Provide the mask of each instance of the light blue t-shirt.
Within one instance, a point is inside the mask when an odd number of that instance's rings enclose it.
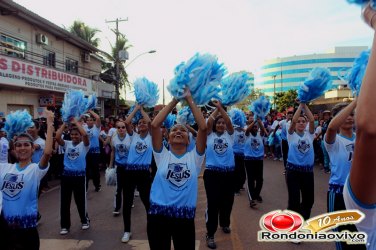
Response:
[[[335,142],[331,144],[327,143],[324,138],[324,144],[327,151],[329,155],[330,161],[331,176],[330,177],[329,184],[334,184],[343,186],[350,171],[352,163],[355,141],[355,134],[353,134],[352,138],[347,138],[338,134],[336,137]]]
[[[99,154],[100,152],[99,135],[100,137],[100,126],[99,129],[96,125],[92,125],[94,126],[90,128],[86,125],[84,128],[89,138],[90,142],[90,148],[89,153],[95,153]]]
[[[257,136],[253,136],[251,133],[247,136],[246,137],[244,154],[246,159],[258,160],[262,160],[264,156],[264,148],[263,139],[259,132],[255,135]]]
[[[210,133],[207,139],[206,162],[206,169],[217,171],[233,171],[235,167],[233,148],[234,134],[231,135],[230,136],[226,130],[223,134],[219,135],[214,132]]]
[[[246,138],[245,133],[243,129],[238,129],[238,128],[234,130],[234,139],[233,150],[236,155],[244,155],[244,144],[246,140]]]
[[[157,172],[152,185],[150,195],[150,208],[148,213],[154,215],[161,215],[172,218],[179,218],[192,219],[195,217],[195,213],[197,201],[198,185],[198,176],[206,154],[200,155],[198,154],[195,147],[192,151],[186,153],[182,156],[178,157],[164,147],[162,147],[162,151],[158,153],[154,151],[154,156],[157,167]]]
[[[151,137],[149,133],[143,138],[138,134],[134,132],[130,137],[131,141],[128,158],[128,161],[125,168],[127,170],[149,170],[152,159],[152,148]]]
[[[40,160],[43,154],[45,147],[45,140],[40,137],[38,137],[33,143],[40,146],[41,147],[37,150],[34,150],[34,152],[32,156],[32,163],[39,163]]]
[[[314,163],[314,154],[313,143],[314,135],[307,131],[305,131],[302,137],[295,132],[292,134],[287,134],[289,149],[287,162],[292,166],[303,167],[310,171],[312,171]]]
[[[127,133],[124,138],[121,139],[119,136],[120,135],[116,133],[112,138],[112,145],[115,151],[115,164],[119,166],[123,167],[127,164],[129,152],[130,144],[131,142],[130,137]]]
[[[2,211],[4,217],[10,227],[23,228],[33,228],[37,226],[38,202],[38,192],[40,181],[47,172],[48,171],[48,167],[44,169],[40,169],[39,165],[35,163],[31,163],[25,168],[21,169],[18,164],[10,164],[0,164],[0,180],[2,196],[3,196]]]
[[[66,176],[85,176],[86,174],[86,154],[88,153],[90,146],[85,146],[83,142],[82,141],[78,144],[77,145],[73,145],[72,141],[70,141],[64,140],[65,144],[64,145],[65,154],[64,152],[64,166],[63,175]]]

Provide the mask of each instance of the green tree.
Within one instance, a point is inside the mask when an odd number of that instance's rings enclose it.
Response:
[[[116,59],[119,52],[120,51],[129,49],[131,46],[128,40],[124,34],[119,34],[118,42],[116,44],[116,41],[114,47],[111,43],[111,54],[103,53],[102,53],[106,58],[108,61],[108,63],[103,64],[102,67],[103,72],[100,76],[103,81],[114,84],[116,83]],[[128,76],[123,63],[119,63],[119,88],[131,87],[130,86],[130,84],[128,80]]]
[[[99,46],[100,39],[95,37],[98,32],[101,32],[98,29],[89,27],[89,26],[84,23],[80,21],[76,20],[69,28],[68,31],[73,34],[74,34],[94,46],[97,47]]]
[[[285,92],[280,92],[275,94],[275,103],[279,112],[285,111],[288,107],[294,107],[296,106],[296,102],[295,101],[297,97],[297,90],[289,90]]]
[[[249,110],[248,106],[251,105],[252,102],[256,100],[262,95],[264,95],[264,94],[261,90],[256,88],[257,89],[253,89],[250,95],[241,102],[234,106],[244,111],[249,111]]]

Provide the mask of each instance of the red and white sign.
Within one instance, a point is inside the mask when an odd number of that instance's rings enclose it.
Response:
[[[85,78],[79,76],[56,70],[46,67],[30,63],[13,58],[0,55],[0,84],[3,84],[20,87],[61,92],[65,92],[69,89],[83,90],[87,96],[95,93],[91,79]]]

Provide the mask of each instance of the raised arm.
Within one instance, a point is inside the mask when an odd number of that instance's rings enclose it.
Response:
[[[309,130],[310,134],[314,134],[314,117],[308,106],[304,103],[303,105],[304,111],[308,118],[309,126]]]
[[[256,121],[253,117],[253,120],[249,126],[247,128],[245,132],[245,135],[248,136],[249,136],[250,132],[252,129],[252,128],[256,122]]]
[[[149,116],[144,110],[142,106],[141,105],[140,110],[144,120],[147,122],[149,130],[150,130],[151,126],[151,120]]]
[[[163,144],[163,136],[161,132],[161,126],[164,121],[168,115],[173,109],[177,104],[178,102],[174,97],[171,102],[161,110],[153,120],[151,124],[151,129],[152,143],[154,151],[159,152],[162,150]]]
[[[186,126],[189,131],[193,136],[193,137],[197,137],[197,131],[189,125],[187,123]]]
[[[64,146],[65,144],[64,140],[61,138],[64,130],[66,127],[66,123],[63,123],[57,131],[55,137],[56,135],[56,141],[60,146]]]
[[[125,121],[126,128],[127,132],[129,135],[133,135],[133,127],[131,123],[132,123],[132,119],[133,119],[137,111],[141,109],[141,106],[137,104],[132,112],[130,113]]]
[[[288,132],[289,134],[293,134],[295,130],[296,124],[301,114],[302,109],[304,104],[300,103],[298,108],[294,114],[294,115],[291,122]]]
[[[224,120],[226,125],[226,129],[229,134],[232,135],[234,133],[234,129],[230,118],[227,113],[224,109],[222,105],[219,101],[213,101],[213,103],[217,108],[217,109],[221,114]]]
[[[207,134],[207,128],[206,123],[201,111],[200,110],[196,105],[194,102],[189,90],[187,90],[187,94],[185,98],[192,112],[196,122],[198,126],[198,129],[196,141],[196,149],[199,154],[204,154],[206,146]]]
[[[325,141],[329,144],[330,144],[334,143],[336,138],[337,132],[341,126],[346,120],[349,115],[353,112],[356,107],[356,99],[354,99],[351,103],[341,110],[330,122],[325,135]]]
[[[53,147],[53,142],[54,122],[54,114],[52,111],[46,110],[45,112],[47,120],[47,134],[46,138],[44,151],[39,163],[39,167],[42,169],[46,168],[48,165],[48,163],[52,155]]]
[[[376,153],[376,97],[376,85],[375,87],[376,79],[376,37],[374,34],[374,38],[368,64],[361,88],[358,98],[357,105],[357,113],[355,118],[356,122],[357,132],[355,145],[354,158],[350,174],[350,184],[353,192],[357,198],[361,202],[369,205],[376,204],[376,170],[375,165],[371,163],[374,162]],[[367,23],[375,30],[376,26],[376,18],[371,18],[376,15],[376,12],[369,7],[364,10],[364,17]]]
[[[207,133],[208,135],[212,132],[213,128],[213,124],[218,114],[218,110],[217,107],[214,111],[209,117],[207,121]]]
[[[269,134],[267,130],[265,128],[261,119],[259,118],[258,117],[257,121],[259,125],[261,131],[263,131],[263,133],[267,136],[269,136]],[[277,129],[279,125],[280,124],[278,124]]]
[[[91,110],[87,111],[94,117],[95,121],[95,126],[98,128],[102,127],[101,126],[101,121],[100,116],[93,111]]]

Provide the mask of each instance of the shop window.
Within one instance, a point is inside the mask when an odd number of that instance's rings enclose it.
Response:
[[[6,35],[4,34],[0,34],[0,53],[3,54],[10,56],[21,58],[25,58],[26,44],[26,42],[17,39]]]
[[[43,58],[43,64],[47,66],[55,68],[56,66],[56,56],[55,52],[50,52],[52,51],[45,50],[45,52]]]
[[[66,60],[65,67],[67,72],[76,73],[77,75],[78,71],[78,61],[76,60],[71,59],[67,58]]]

